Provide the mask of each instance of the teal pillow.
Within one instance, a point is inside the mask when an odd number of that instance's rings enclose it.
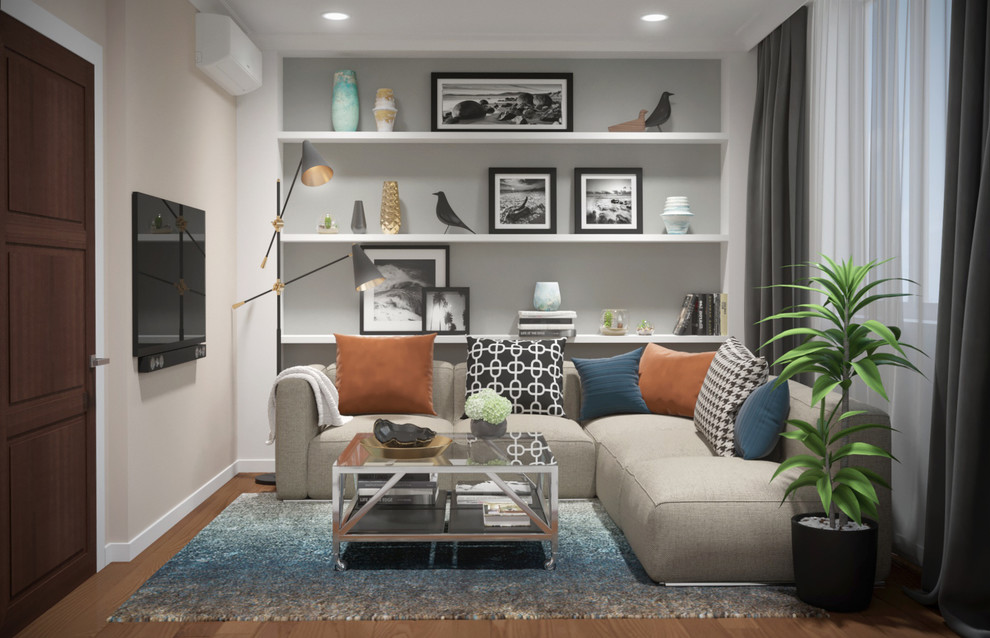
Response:
[[[787,382],[774,389],[775,378],[755,389],[745,401],[739,410],[734,427],[734,445],[736,455],[748,460],[764,458],[772,452],[778,442],[780,433],[784,431],[786,419],[789,412],[789,391]]]
[[[580,420],[586,420],[612,414],[643,413],[650,412],[642,396],[639,386],[639,362],[644,349],[641,347],[631,352],[609,358],[595,359],[572,358],[580,377],[582,386],[582,402]]]

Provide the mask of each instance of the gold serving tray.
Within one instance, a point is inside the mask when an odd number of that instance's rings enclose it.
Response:
[[[434,457],[442,453],[452,442],[451,438],[441,435],[437,435],[430,444],[420,447],[387,447],[372,436],[360,439],[360,444],[373,457],[393,459],[422,459]]]

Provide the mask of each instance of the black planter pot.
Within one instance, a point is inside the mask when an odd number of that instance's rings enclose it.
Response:
[[[863,517],[863,522],[869,528],[861,531],[838,531],[831,529],[818,529],[799,524],[799,520],[809,516],[826,516],[821,513],[806,513],[793,516],[791,522],[794,575],[798,596],[807,603],[830,611],[843,612],[861,611],[869,607],[872,598],[877,556],[878,525],[875,521]]]

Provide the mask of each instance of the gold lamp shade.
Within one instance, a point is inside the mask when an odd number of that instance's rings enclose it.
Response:
[[[304,185],[309,186],[320,186],[330,181],[333,176],[333,170],[322,156],[318,152],[309,140],[304,140],[302,147],[302,165],[301,180]]]

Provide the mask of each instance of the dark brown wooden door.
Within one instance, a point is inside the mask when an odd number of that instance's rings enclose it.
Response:
[[[0,13],[0,150],[4,154],[0,181],[0,303],[3,315],[0,319],[0,537],[0,636],[11,636],[95,572],[95,424],[94,375],[87,362],[95,347],[93,65],[6,15]]]

